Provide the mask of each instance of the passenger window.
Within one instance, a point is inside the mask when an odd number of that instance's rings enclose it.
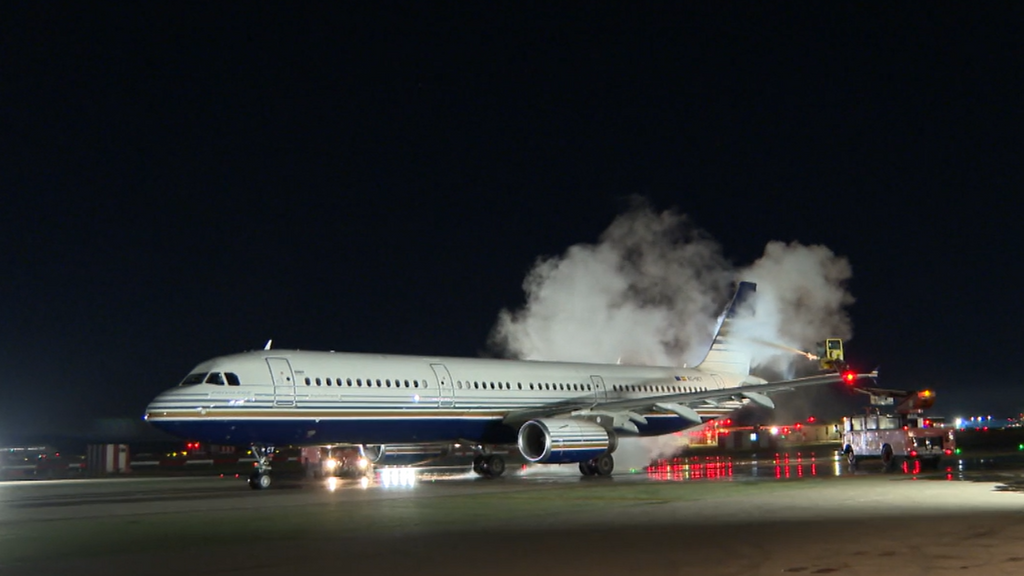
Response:
[[[317,386],[321,386],[322,384],[321,380],[318,376],[315,380],[315,382]]]
[[[347,379],[346,382],[347,386],[350,387],[352,386],[352,379]]]
[[[382,387],[382,383],[381,380],[377,379],[376,381],[376,385],[378,388]]]
[[[386,387],[390,388],[391,387],[391,383],[390,379],[388,379],[384,382],[386,382]]]
[[[521,383],[522,382],[518,383],[517,382],[518,389],[521,390],[523,389],[523,387]]]
[[[357,379],[356,382],[357,387],[361,387],[362,385],[362,381],[361,379]]]
[[[311,378],[307,377],[304,379],[305,385],[310,386],[312,382],[311,383]]]
[[[325,381],[327,386],[332,386],[332,379],[330,378],[326,378]]]

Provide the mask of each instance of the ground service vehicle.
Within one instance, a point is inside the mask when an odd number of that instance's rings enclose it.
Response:
[[[865,388],[857,391],[872,395],[872,405],[893,405],[896,398],[902,398],[892,414],[883,414],[875,406],[863,415],[843,418],[843,452],[851,467],[856,467],[861,460],[867,458],[879,458],[887,472],[895,469],[899,461],[919,460],[922,468],[936,468],[942,457],[952,455],[955,449],[955,439],[953,430],[932,425],[930,419],[923,415],[923,411],[933,405],[935,394],[931,391],[914,392]]]
[[[374,468],[358,447],[306,447],[301,449],[301,459],[306,475],[315,478],[320,478],[332,476],[354,478],[371,475]]]

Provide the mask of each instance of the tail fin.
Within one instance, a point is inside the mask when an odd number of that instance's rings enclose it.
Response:
[[[721,372],[746,375],[750,373],[751,356],[749,351],[737,345],[730,341],[730,326],[737,313],[742,311],[752,314],[752,310],[746,311],[747,306],[752,305],[750,301],[756,292],[756,284],[749,282],[740,282],[732,300],[719,318],[715,335],[709,350],[702,362],[694,367],[700,370],[708,372]]]

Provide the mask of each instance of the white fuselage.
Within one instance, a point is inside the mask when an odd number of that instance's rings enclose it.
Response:
[[[516,443],[516,429],[503,423],[508,414],[571,403],[592,405],[618,400],[739,387],[747,376],[680,368],[456,358],[447,358],[277,350],[266,350],[219,357],[199,364],[183,383],[159,395],[147,408],[147,420],[156,426],[184,438],[231,444],[375,444],[459,441],[494,444]],[[692,427],[694,423],[671,413],[650,411],[639,429],[639,435],[660,435]],[[737,409],[739,402],[721,402],[696,408],[702,416],[715,416]]]

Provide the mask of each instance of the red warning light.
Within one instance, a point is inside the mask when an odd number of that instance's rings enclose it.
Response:
[[[724,425],[728,426],[732,424],[732,420],[731,419],[727,419],[724,421]]]
[[[814,423],[816,420],[814,416],[812,415],[807,418],[807,422],[810,423]]]
[[[856,381],[856,376],[855,372],[851,371],[847,371],[842,374],[843,381],[847,384],[852,384]]]

